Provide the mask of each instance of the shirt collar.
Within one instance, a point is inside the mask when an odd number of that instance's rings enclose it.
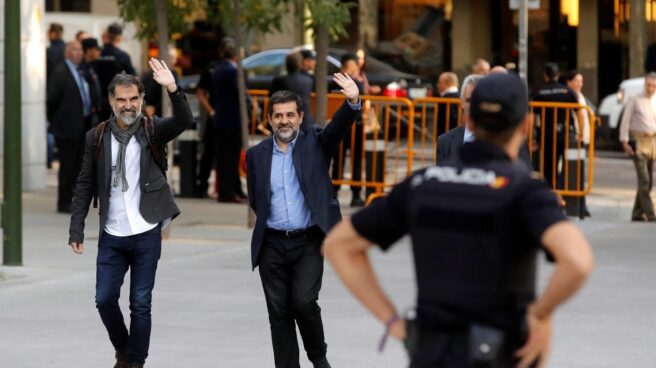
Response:
[[[300,129],[298,133],[296,136],[288,145],[288,152],[291,150],[293,150],[293,148],[300,134]],[[279,147],[277,144],[277,142],[275,136],[271,138],[273,139],[274,152],[276,152],[276,151],[284,154],[284,153]]]
[[[468,129],[466,125],[465,126],[465,127],[463,143],[471,142],[475,141],[474,133]]]
[[[443,96],[448,93],[456,93],[458,92],[458,88],[456,86],[452,86],[448,88],[442,93],[441,92],[441,96]]]

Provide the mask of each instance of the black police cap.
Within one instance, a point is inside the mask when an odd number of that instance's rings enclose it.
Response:
[[[481,80],[476,86],[471,96],[470,103],[470,113],[475,125],[493,132],[500,131],[516,127],[525,117],[528,110],[528,103],[526,87],[519,77],[512,74],[491,74]]]
[[[303,59],[316,59],[316,52],[312,50],[307,49],[303,49],[299,51]]]
[[[100,48],[98,42],[99,41],[95,38],[88,38],[81,41],[82,47],[85,52],[90,49],[94,49],[94,48],[98,49]]]

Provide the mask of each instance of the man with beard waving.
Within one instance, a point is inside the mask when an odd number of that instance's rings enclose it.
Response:
[[[110,120],[87,132],[82,168],[78,177],[73,200],[69,243],[75,253],[81,254],[83,250],[85,220],[93,197],[97,194],[100,204],[100,234],[98,244],[96,279],[96,305],[116,352],[116,368],[142,368],[148,353],[151,328],[151,302],[157,266],[161,251],[161,229],[180,212],[174,201],[173,194],[165,178],[165,152],[158,150],[176,137],[192,124],[192,114],[184,95],[166,64],[152,58],[149,62],[155,81],[166,88],[171,100],[174,117],[146,119],[142,114],[144,87],[137,77],[123,73],[115,76],[108,87],[109,100],[113,113]],[[130,269],[130,327],[126,327],[118,302],[121,286],[127,270]]]
[[[323,271],[323,259],[320,249],[325,235],[341,218],[340,207],[331,183],[329,167],[332,156],[362,109],[357,84],[347,75],[336,73],[334,79],[347,99],[324,129],[314,128],[303,131],[299,129],[303,118],[303,100],[296,93],[286,90],[276,92],[270,97],[269,120],[275,134],[247,151],[248,195],[251,207],[258,216],[252,238],[252,267],[258,266],[268,310],[276,368],[299,368],[299,351],[296,334],[297,323],[309,359],[315,368],[330,368],[326,355],[326,345],[318,300]]]

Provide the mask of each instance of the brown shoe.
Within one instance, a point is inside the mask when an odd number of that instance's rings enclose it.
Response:
[[[115,355],[116,359],[116,363],[114,367],[115,368],[129,368],[128,359],[127,353],[124,351],[116,351]]]

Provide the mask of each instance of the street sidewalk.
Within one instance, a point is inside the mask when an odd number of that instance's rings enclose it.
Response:
[[[258,274],[250,269],[250,232],[246,226],[246,205],[219,204],[211,200],[177,199],[183,214],[173,222],[169,238],[164,241],[153,301],[153,330],[148,367],[241,368],[272,367],[273,360],[266,309]],[[603,158],[598,161],[596,187],[588,201],[593,217],[584,221],[575,220],[586,233],[595,249],[597,268],[583,293],[560,310],[555,320],[555,343],[550,367],[652,367],[656,359],[656,298],[653,289],[656,279],[656,247],[654,243],[655,225],[628,223],[634,194],[635,178],[630,160]],[[55,213],[56,191],[54,172],[49,172],[46,191],[24,194],[24,267],[0,267],[0,368],[70,368],[109,367],[113,365],[113,351],[94,306],[95,261],[98,223],[96,209],[91,209],[88,219],[84,255],[74,255],[67,244],[69,216]],[[329,358],[334,368],[407,367],[407,360],[400,344],[391,341],[383,355],[375,351],[383,329],[348,293],[327,264],[320,302],[325,324]],[[386,255],[374,250],[372,260],[385,288],[399,308],[412,307],[415,292],[411,250],[405,238]],[[349,214],[350,191],[344,188],[340,198],[345,214]],[[541,262],[540,285],[544,286],[551,266]],[[123,289],[122,308],[127,317],[127,286]],[[301,367],[310,367],[301,347]]]

